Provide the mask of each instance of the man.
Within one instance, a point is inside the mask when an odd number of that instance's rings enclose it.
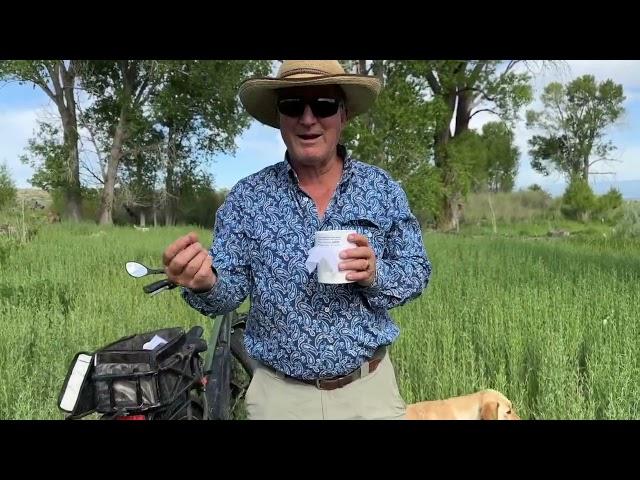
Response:
[[[347,120],[368,110],[379,92],[381,83],[372,76],[346,74],[337,61],[284,61],[276,78],[253,78],[242,83],[238,96],[249,113],[264,124],[279,128],[287,150],[284,161],[268,167],[236,183],[216,215],[214,239],[210,252],[203,248],[193,233],[175,241],[165,250],[164,261],[169,279],[184,287],[183,295],[188,304],[202,313],[218,315],[235,309],[250,295],[251,305],[245,336],[246,351],[260,363],[247,392],[246,402],[249,419],[381,419],[404,418],[405,408],[386,349],[400,333],[387,311],[420,295],[428,283],[431,270],[418,223],[410,211],[404,191],[385,171],[351,158],[339,141]],[[357,246],[342,250],[340,268],[351,283],[319,284],[316,271],[311,273],[304,267],[317,230],[357,230],[348,239]]]

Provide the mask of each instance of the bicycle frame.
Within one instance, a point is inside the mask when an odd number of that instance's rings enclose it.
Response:
[[[191,387],[180,394],[180,399],[167,410],[131,411],[125,414],[113,413],[104,414],[101,418],[106,419],[140,420],[153,419],[172,419],[176,418],[216,420],[227,420],[232,418],[232,413],[248,387],[248,382],[243,383],[235,380],[233,365],[235,358],[251,380],[256,363],[245,350],[243,339],[245,323],[247,315],[232,311],[220,316],[208,316],[212,321],[212,329],[207,343],[205,357],[200,366],[201,373]],[[164,272],[158,269],[150,269],[136,262],[127,262],[127,270],[131,276],[138,277]],[[144,292],[150,295],[155,295],[163,291],[174,289],[176,285],[164,279],[142,287]],[[202,327],[196,326],[191,329],[194,341],[199,339],[203,331]],[[77,416],[69,414],[68,419],[79,418],[91,412]],[[203,348],[195,352],[205,352]]]

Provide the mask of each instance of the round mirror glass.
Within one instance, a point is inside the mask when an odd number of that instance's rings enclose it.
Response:
[[[143,265],[139,263],[135,262],[126,262],[126,269],[129,274],[130,275],[137,278],[144,276],[148,273],[148,269]]]

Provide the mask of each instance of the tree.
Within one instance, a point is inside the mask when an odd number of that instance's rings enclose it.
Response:
[[[462,210],[463,200],[467,193],[469,185],[465,170],[460,169],[460,162],[452,154],[449,143],[468,132],[471,119],[480,112],[488,112],[510,124],[516,119],[520,108],[532,100],[532,92],[530,83],[531,77],[528,71],[517,72],[515,67],[521,62],[512,60],[508,62],[481,60],[461,61],[440,61],[413,62],[415,74],[426,82],[440,108],[436,110],[440,112],[433,140],[433,152],[435,165],[440,169],[445,189],[442,207],[438,219],[439,228],[446,231],[456,227]]]
[[[0,209],[6,206],[11,204],[15,201],[17,192],[16,189],[15,184],[12,179],[7,166],[4,162],[3,164],[0,164]]]
[[[197,181],[199,167],[217,152],[232,153],[235,149],[235,138],[250,125],[250,119],[238,103],[237,92],[241,80],[252,75],[265,75],[270,71],[270,61],[202,61],[175,61],[169,71],[166,83],[153,102],[153,123],[163,136],[165,183],[165,220],[168,225],[174,224],[178,198]]]
[[[109,145],[103,173],[103,185],[99,218],[99,225],[113,224],[113,211],[118,170],[124,154],[136,154],[137,150],[129,151],[128,141],[136,137],[138,131],[147,127],[143,110],[165,79],[168,67],[167,62],[130,60],[118,60],[116,61],[87,61],[83,70],[82,85],[96,99],[85,115],[84,126],[93,131],[94,137],[101,139],[100,143]]]
[[[505,122],[489,122],[482,127],[482,138],[486,151],[486,184],[489,190],[493,192],[509,192],[513,189],[518,168],[519,155],[519,151],[518,147],[514,145],[514,136],[513,132]]]
[[[240,107],[237,97],[237,87],[243,78],[251,74],[266,74],[269,62],[263,61],[214,62],[208,61],[120,61],[91,61],[83,76],[83,85],[95,98],[93,105],[83,114],[84,124],[92,131],[100,150],[105,153],[104,183],[100,219],[101,224],[111,224],[116,184],[120,167],[133,159],[137,162],[145,161],[156,162],[151,167],[164,172],[166,202],[173,203],[167,208],[174,213],[180,183],[177,175],[181,172],[191,174],[198,169],[194,167],[215,151],[231,151],[235,146],[235,137],[249,125],[249,120]],[[173,213],[168,217],[168,223],[173,223]],[[156,152],[142,156],[142,152]]]
[[[437,174],[441,188],[438,194],[440,206],[435,213],[439,229],[450,230],[457,225],[465,196],[486,157],[474,154],[472,145],[478,143],[478,137],[468,131],[472,117],[483,111],[494,114],[508,124],[514,121],[520,108],[531,100],[530,74],[526,71],[517,72],[518,61],[503,62],[482,60],[468,61],[374,61],[370,63],[361,60],[347,64],[364,73],[370,71],[385,80],[384,90],[369,114],[364,116],[359,123],[354,122],[354,131],[348,132],[352,141],[372,143],[369,153],[365,158],[375,164],[386,164],[392,174],[401,176],[431,170],[419,168],[424,163],[433,167],[430,178]]]
[[[66,163],[66,169],[63,188],[66,197],[65,208],[68,218],[73,221],[79,221],[81,216],[80,208],[81,204],[81,192],[79,168],[78,135],[74,89],[76,85],[78,60],[35,60],[13,61],[0,61],[0,79],[5,79],[23,84],[30,83],[39,87],[55,104],[59,113],[63,130],[63,140]]]
[[[566,217],[582,221],[587,221],[590,215],[597,206],[597,199],[587,181],[578,174],[571,179],[562,199],[561,211]]]
[[[595,163],[610,160],[609,153],[616,148],[604,138],[606,129],[617,121],[624,111],[623,104],[625,98],[622,85],[616,84],[611,79],[598,83],[593,75],[583,75],[565,86],[555,81],[546,86],[542,95],[543,111],[527,111],[527,124],[529,128],[542,130],[542,135],[533,135],[529,142],[532,168],[547,176],[553,170],[561,172],[569,179],[579,175],[584,181],[588,182],[591,168]]]
[[[64,192],[68,184],[67,167],[68,163],[68,153],[60,134],[60,129],[54,125],[43,121],[39,121],[36,136],[28,140],[25,154],[21,155],[20,159],[23,163],[32,167],[34,174],[29,180],[31,185],[42,189],[48,192]]]
[[[372,109],[348,123],[343,132],[343,141],[356,157],[383,168],[399,181],[404,181],[415,173],[429,158],[429,145],[423,139],[433,133],[433,114],[430,110],[432,106],[428,101],[421,97],[419,87],[406,76],[405,69],[400,62],[387,61],[379,67],[383,79],[384,87]]]

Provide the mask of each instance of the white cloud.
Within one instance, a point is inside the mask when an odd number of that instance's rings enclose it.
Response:
[[[633,124],[633,102],[640,100],[640,61],[610,60],[571,60],[544,69],[534,68],[534,101],[521,110],[521,120],[516,123],[514,130],[515,143],[520,150],[520,167],[516,182],[516,188],[525,187],[534,183],[557,186],[565,184],[561,174],[554,173],[546,177],[534,171],[530,166],[528,141],[534,132],[526,128],[523,115],[527,109],[539,110],[543,107],[539,99],[542,91],[547,84],[554,81],[566,83],[584,74],[591,74],[599,81],[610,79],[622,84],[627,98],[625,105],[627,112],[617,123],[608,129],[608,134],[622,134],[637,131],[638,126]],[[616,172],[612,175],[598,175],[599,180],[620,181],[640,179],[640,136],[638,142],[624,143],[619,140],[613,140],[618,149],[614,153],[614,158],[622,161],[619,163],[596,164],[592,171]],[[482,112],[472,118],[471,127],[480,131],[484,123],[497,120],[497,117],[487,112]],[[520,64],[517,69],[522,72],[526,66]]]
[[[586,74],[591,74],[599,81],[603,81],[609,78],[623,85],[626,90],[632,88],[636,89],[640,88],[640,60],[572,60],[568,62],[573,78]]]
[[[27,181],[33,173],[31,168],[21,163],[19,159],[20,155],[25,154],[24,150],[28,143],[28,139],[34,135],[36,126],[36,121],[40,114],[42,109],[31,109],[27,110],[8,110],[0,111],[0,163],[6,162],[11,175],[18,188],[25,188],[31,186]]]

